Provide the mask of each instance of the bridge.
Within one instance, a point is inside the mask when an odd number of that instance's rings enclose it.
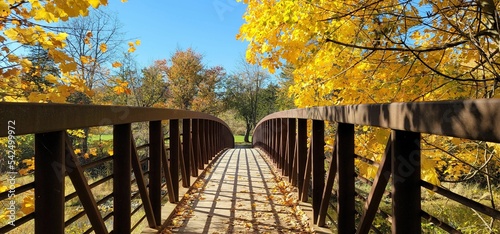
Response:
[[[17,103],[0,103],[0,139],[7,139],[12,152],[3,154],[6,160],[14,160],[18,136],[34,134],[34,175],[32,181],[0,193],[1,204],[13,204],[17,211],[25,204],[14,197],[33,197],[35,210],[27,214],[14,215],[11,219],[3,220],[0,233],[68,233],[74,230],[75,224],[88,223],[74,233],[155,233],[159,232],[200,233],[266,232],[270,233],[299,232],[321,232],[325,226],[338,233],[386,233],[375,220],[380,217],[387,222],[391,233],[421,233],[423,223],[431,223],[445,232],[460,233],[460,228],[445,222],[422,209],[422,189],[431,191],[472,209],[477,213],[499,222],[500,212],[494,205],[489,206],[421,179],[422,159],[425,155],[421,147],[422,134],[428,134],[500,143],[500,99],[479,100],[403,103],[319,107],[290,110],[271,114],[258,122],[253,135],[253,148],[235,148],[233,136],[228,126],[220,119],[203,113],[181,110],[119,106]],[[112,130],[112,154],[93,160],[81,160],[67,130],[88,128],[108,125]],[[361,132],[356,128],[365,126],[377,127],[391,130],[380,160],[373,160],[355,152],[355,144],[364,144],[355,138]],[[364,178],[356,168],[356,161],[376,166],[375,179]],[[87,171],[94,168],[112,168],[108,174],[99,178],[89,178]],[[145,142],[136,142],[137,124],[143,124],[147,130]],[[336,134],[333,143],[325,143],[326,134]],[[309,225],[302,223],[303,217],[299,211],[309,215]],[[74,206],[68,203],[77,204],[82,208],[74,212]],[[369,188],[366,195],[360,187]],[[282,203],[274,202],[277,196]],[[390,209],[381,209],[382,204]]]

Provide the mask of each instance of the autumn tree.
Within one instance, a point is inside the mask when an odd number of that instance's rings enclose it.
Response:
[[[108,14],[102,10],[92,10],[88,16],[71,19],[64,23],[60,29],[68,34],[66,41],[67,45],[63,50],[74,59],[77,67],[75,71],[75,75],[83,79],[87,87],[92,90],[97,86],[103,84],[110,76],[110,72],[107,66],[115,60],[120,48],[124,43],[123,34],[121,30],[121,26],[117,18]],[[92,103],[91,98],[84,93],[78,92],[73,95],[72,102],[88,104]]]
[[[221,67],[214,67],[208,68],[202,63],[203,56],[192,49],[189,48],[185,50],[178,50],[170,57],[167,71],[169,92],[168,106],[174,108],[203,111],[211,113],[215,112],[217,103],[215,93],[216,84],[225,73],[224,69]]]
[[[241,26],[238,38],[249,42],[246,57],[249,62],[259,64],[273,72],[285,65],[293,66],[293,83],[289,89],[289,95],[293,96],[296,107],[323,106],[327,105],[421,101],[500,97],[497,91],[500,78],[500,30],[498,2],[492,0],[460,1],[445,0],[441,1],[381,1],[377,0],[357,1],[323,1],[319,0],[303,1],[267,1],[243,0],[248,6],[244,16],[245,24]],[[497,146],[483,142],[475,143],[454,139],[446,139],[423,135],[423,147],[426,151],[426,157],[422,157],[423,179],[438,184],[440,179],[446,181],[460,181],[478,173],[486,176],[487,182],[492,178],[500,182],[497,172],[491,177],[493,171],[500,172]],[[358,138],[370,143],[364,147],[358,146],[356,150],[378,160],[382,154],[372,154],[377,149],[382,149],[388,136],[384,130],[367,128],[358,130],[366,133]],[[368,171],[369,167],[358,164],[362,174]]]
[[[167,100],[168,85],[167,80],[167,63],[165,59],[153,61],[153,64],[141,70],[142,74],[141,84],[139,88],[135,91],[136,95],[137,102],[140,106],[147,107],[151,107],[156,105],[160,105],[164,104]]]
[[[259,119],[275,111],[274,105],[276,100],[276,87],[272,86],[268,86],[269,75],[258,66],[245,63],[243,63],[240,72],[226,77],[224,81],[224,92],[223,99],[226,109],[235,109],[241,119],[243,119],[246,125],[246,129],[244,139],[245,142],[250,142],[249,136],[252,130],[256,125]]]
[[[52,77],[59,77],[60,72],[52,58],[48,55],[48,51],[44,49],[39,45],[27,47],[29,52],[25,58],[32,62],[32,67],[26,72],[21,72],[21,79],[24,85],[28,86],[24,91],[24,93],[20,96],[28,96],[32,92],[45,92],[46,90],[55,86],[55,84],[46,79],[47,76]]]
[[[0,37],[0,65],[1,71],[0,88],[2,92],[1,100],[8,101],[64,102],[70,94],[77,91],[84,92],[89,92],[82,78],[78,77],[73,74],[76,69],[76,61],[64,51],[68,34],[59,30],[52,24],[59,21],[66,21],[72,18],[89,15],[89,10],[107,4],[106,0],[69,2],[65,1],[36,1],[2,0],[0,4],[0,27],[3,33]],[[28,97],[19,94],[25,94],[25,90],[30,88],[21,81],[21,73],[28,73],[33,65],[32,61],[22,55],[22,47],[27,46],[38,46],[47,51],[48,55],[55,63],[60,71],[60,76],[48,76],[44,78],[55,85],[40,92],[31,90]]]

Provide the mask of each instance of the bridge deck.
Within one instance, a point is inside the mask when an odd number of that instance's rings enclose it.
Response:
[[[286,233],[309,232],[309,221],[304,211],[296,203],[296,195],[292,191],[291,186],[288,186],[274,175],[272,168],[256,149],[230,149],[214,160],[211,166],[204,175],[201,175],[192,188],[184,197],[177,207],[173,218],[169,220],[168,228],[163,233],[246,233],[250,232],[261,233]]]

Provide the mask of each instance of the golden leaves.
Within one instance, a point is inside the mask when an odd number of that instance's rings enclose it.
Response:
[[[112,63],[112,67],[114,68],[118,68],[122,66],[122,64],[120,62],[116,61]]]
[[[100,45],[99,48],[102,53],[105,53],[107,50],[107,45],[103,43],[103,44]]]
[[[115,79],[114,81],[116,85],[113,89],[114,92],[119,95],[120,94],[130,94],[131,92],[131,91],[128,87],[128,82],[124,81],[120,79]]]
[[[11,12],[9,4],[3,1],[0,1],[0,16],[3,17],[7,17],[10,13]]]

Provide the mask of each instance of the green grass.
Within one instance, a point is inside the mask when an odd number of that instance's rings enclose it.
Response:
[[[90,135],[89,137],[89,141],[93,142],[94,141],[99,141],[100,139],[105,141],[114,139],[112,134],[104,134],[102,135]]]
[[[234,135],[235,143],[235,145],[241,145],[250,146],[251,144],[251,142],[249,143],[244,142],[244,135]],[[251,135],[249,140],[252,141]]]

